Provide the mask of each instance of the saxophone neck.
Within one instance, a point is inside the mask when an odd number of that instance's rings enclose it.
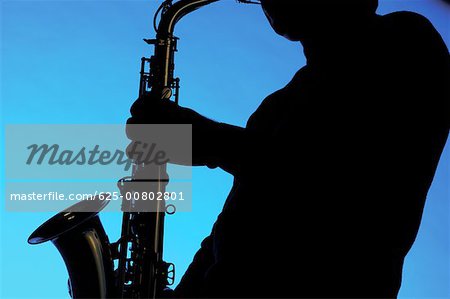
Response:
[[[173,33],[176,25],[178,21],[186,15],[192,12],[201,7],[213,3],[219,0],[181,0],[176,2],[172,4],[172,0],[167,0],[161,5],[163,6],[162,11],[161,18],[159,24],[157,28],[157,38],[164,39],[173,37]]]
[[[154,56],[149,59],[144,58],[141,68],[141,79],[139,91],[140,97],[151,90],[154,95],[163,99],[169,99],[175,94],[175,102],[178,102],[179,79],[174,77],[174,57],[177,50],[177,39],[174,35],[175,25],[186,15],[201,7],[219,0],[180,0],[174,3],[170,0],[166,0],[160,6],[155,15],[154,24],[156,31],[156,39],[144,39],[144,41],[155,46]],[[150,72],[145,71],[146,63],[150,64]],[[159,14],[160,16],[159,24],[156,27],[156,20]]]

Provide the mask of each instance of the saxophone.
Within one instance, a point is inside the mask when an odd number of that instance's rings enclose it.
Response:
[[[175,270],[174,265],[163,260],[163,238],[165,213],[171,214],[175,211],[161,202],[149,212],[135,212],[130,209],[130,203],[123,200],[122,205],[123,214],[121,236],[117,242],[110,243],[98,214],[110,201],[89,199],[89,209],[96,212],[81,212],[86,202],[81,202],[54,216],[37,228],[28,239],[28,244],[40,244],[50,240],[62,256],[69,274],[68,287],[71,298],[155,298],[162,297],[164,292],[174,281]],[[186,15],[201,7],[219,0],[180,0],[174,3],[170,0],[165,0],[156,11],[154,19],[156,39],[143,39],[146,43],[154,46],[154,56],[141,58],[139,93],[140,97],[152,92],[153,95],[159,95],[162,100],[173,100],[178,104],[179,86],[179,78],[174,78],[174,56],[177,49],[177,37],[173,35],[176,23]],[[161,178],[156,182],[148,182],[146,189],[163,193],[168,182],[164,166],[160,166],[158,170]],[[130,182],[139,181],[139,173],[143,165],[134,165],[132,175],[118,181],[118,186],[122,194],[127,191]],[[258,3],[250,0],[237,0],[242,3]],[[158,16],[160,16],[158,25],[156,25]]]

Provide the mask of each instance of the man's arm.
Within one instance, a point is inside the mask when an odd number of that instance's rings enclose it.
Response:
[[[194,165],[206,165],[212,168],[219,167],[237,177],[244,175],[245,171],[254,163],[259,160],[263,150],[262,144],[263,137],[257,133],[248,129],[227,124],[210,121],[210,123],[202,128],[195,129],[193,132],[193,156]]]
[[[135,132],[136,128],[131,125],[137,124],[192,124],[193,165],[199,166],[204,165],[211,167],[220,167],[235,176],[240,176],[244,170],[257,161],[261,155],[263,137],[257,134],[254,130],[217,122],[207,118],[192,110],[187,108],[181,107],[172,102],[164,100],[157,100],[150,98],[139,98],[134,104],[131,109],[132,117],[127,120],[127,137],[133,141],[139,140],[139,132]],[[128,147],[132,149],[132,144]]]

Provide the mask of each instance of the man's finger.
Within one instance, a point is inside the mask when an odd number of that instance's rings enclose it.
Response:
[[[146,132],[143,132],[143,127],[144,120],[136,117],[130,117],[132,118],[128,118],[126,128],[125,126],[126,136],[131,140],[139,140],[143,138],[144,136],[142,135]]]

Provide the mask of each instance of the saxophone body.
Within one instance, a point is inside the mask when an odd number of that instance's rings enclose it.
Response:
[[[40,244],[51,240],[63,258],[69,275],[69,293],[72,298],[155,298],[162,297],[165,289],[174,282],[174,264],[163,262],[163,238],[165,213],[172,214],[162,201],[151,207],[151,211],[145,212],[130,209],[134,202],[123,200],[122,205],[123,214],[121,236],[115,243],[110,242],[101,222],[98,214],[110,201],[94,198],[76,204],[52,217],[36,229],[29,237],[28,244]],[[177,38],[173,35],[176,23],[186,15],[194,10],[219,0],[180,0],[174,3],[170,0],[164,0],[155,15],[154,24],[156,31],[156,39],[143,39],[147,43],[154,46],[154,55],[149,58],[142,57],[141,62],[139,93],[140,97],[152,92],[150,99],[173,100],[178,104],[179,79],[174,77],[174,55],[177,50]],[[130,191],[129,183],[145,181],[142,185],[146,192],[164,192],[168,181],[165,166],[161,166],[157,169],[159,181],[147,181],[140,176],[148,166],[134,164],[131,176],[119,180],[118,186],[122,194]],[[95,212],[80,212],[86,204],[90,205],[89,209]],[[258,3],[251,0],[237,0],[243,3]],[[157,27],[156,22],[158,14],[160,19]]]
[[[153,208],[151,212],[133,212],[130,208],[131,203],[123,201],[122,206],[123,213],[121,237],[116,243],[110,243],[98,214],[109,201],[94,199],[89,200],[90,209],[96,212],[72,212],[82,210],[83,201],[49,219],[34,231],[27,240],[29,244],[40,244],[51,240],[63,258],[69,275],[69,293],[72,298],[154,298],[161,297],[163,292],[174,280],[174,265],[163,261],[163,237],[166,208],[163,203]],[[149,44],[154,45],[154,55],[149,58],[142,57],[139,90],[139,97],[150,92],[163,100],[174,100],[178,103],[179,79],[174,77],[174,57],[177,39],[173,34],[177,22],[188,13],[218,0],[181,0],[174,3],[169,0],[165,0],[155,14],[155,21],[159,13],[160,18],[155,39],[143,39]],[[119,180],[118,185],[121,192],[129,192],[128,183],[138,180],[144,165],[134,165],[132,176]],[[163,179],[158,182],[149,182],[146,187],[147,192],[164,192],[168,179]],[[159,172],[165,174],[165,167],[160,167]],[[114,267],[115,260],[119,266]]]

